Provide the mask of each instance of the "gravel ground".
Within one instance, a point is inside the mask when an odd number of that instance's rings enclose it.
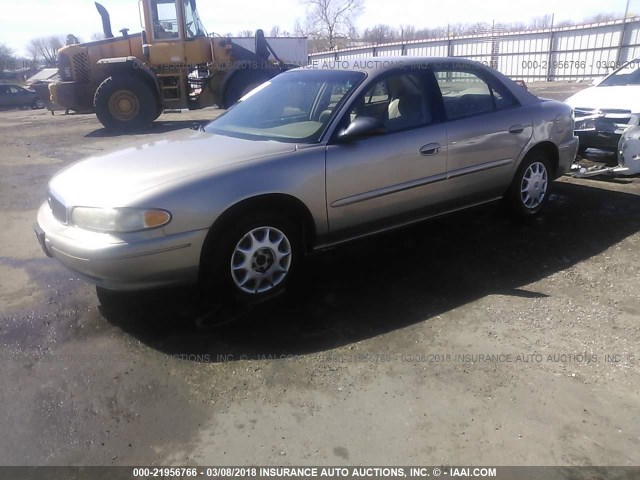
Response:
[[[565,178],[556,183],[552,200],[543,216],[531,224],[515,224],[495,206],[476,209],[328,251],[310,258],[297,286],[280,299],[254,309],[245,319],[218,330],[197,324],[191,288],[144,293],[101,306],[94,289],[42,254],[31,229],[49,177],[66,164],[96,152],[118,148],[143,137],[151,140],[217,115],[217,110],[165,115],[143,135],[108,136],[92,115],[51,115],[42,111],[0,112],[0,363],[0,432],[0,464],[29,465],[244,464],[317,465],[375,464],[632,465],[640,464],[640,296],[638,292],[640,236],[640,182],[638,178],[577,180]],[[562,99],[583,84],[529,85],[535,93]]]

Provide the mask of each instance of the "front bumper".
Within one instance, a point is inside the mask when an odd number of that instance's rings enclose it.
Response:
[[[580,139],[580,146],[584,148],[597,148],[605,150],[617,151],[618,144],[622,135],[631,127],[638,125],[640,119],[639,115],[626,112],[614,112],[610,111],[594,112],[582,112],[576,112],[575,125],[575,133]]]
[[[615,152],[622,134],[595,132],[597,131],[576,131],[575,133],[580,140],[580,146],[584,148],[595,148]]]
[[[70,81],[72,82],[63,82],[53,83],[49,85],[49,91],[52,102],[66,109],[72,110],[81,113],[91,113],[94,111],[93,104],[93,96],[94,90],[90,84]]]
[[[90,231],[62,224],[55,217],[46,201],[39,209],[35,231],[45,254],[54,257],[67,267],[89,282],[111,290],[138,290],[163,286],[193,283],[197,282],[202,249],[208,230],[200,230],[169,235],[164,234],[162,229],[117,236],[110,234]]]

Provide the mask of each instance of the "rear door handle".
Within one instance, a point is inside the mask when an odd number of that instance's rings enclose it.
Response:
[[[524,129],[524,126],[519,124],[517,124],[512,126],[511,126],[508,131],[509,133],[516,134],[522,133]]]
[[[426,156],[434,155],[434,154],[438,153],[439,149],[441,148],[440,144],[436,143],[431,143],[425,145],[421,147],[419,151],[421,155]]]

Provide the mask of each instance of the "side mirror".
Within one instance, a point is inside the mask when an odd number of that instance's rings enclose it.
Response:
[[[341,141],[349,141],[379,135],[386,133],[386,130],[382,121],[373,117],[359,116],[352,121],[346,129],[339,133],[337,138]]]

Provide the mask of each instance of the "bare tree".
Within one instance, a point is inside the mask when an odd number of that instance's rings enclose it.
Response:
[[[586,18],[583,23],[596,23],[609,21],[624,17],[624,15],[617,15],[613,13],[601,13],[594,16]]]
[[[296,33],[299,32],[306,36],[323,40],[328,49],[332,49],[336,48],[336,40],[340,38],[348,38],[353,31],[353,20],[363,11],[363,0],[300,0],[307,8],[304,27],[298,22],[296,22]]]
[[[26,50],[28,53],[28,60],[31,65],[38,65],[40,57],[39,53],[37,48],[31,44],[31,42],[26,46]]]
[[[106,39],[104,33],[100,32],[96,33],[93,33],[90,38],[92,42],[93,41],[98,41]]]
[[[0,71],[7,70],[15,68],[15,59],[14,55],[13,50],[4,44],[0,44]]]
[[[416,29],[414,26],[410,25],[401,25],[399,29],[400,35],[400,40],[403,41],[408,41],[416,39]]]
[[[545,15],[538,17],[534,18],[530,23],[530,27],[533,29],[543,29],[550,28],[553,23],[553,15]]]
[[[240,37],[253,37],[255,34],[255,32],[251,30],[243,30],[238,33],[239,38]]]
[[[373,27],[365,29],[363,34],[362,39],[367,42],[377,44],[386,43],[394,41],[398,36],[396,31],[388,25],[380,24]]]
[[[271,30],[270,31],[270,37],[277,37],[282,36],[281,30],[279,26],[273,26]]]
[[[42,59],[47,67],[56,67],[58,51],[64,44],[64,40],[62,36],[51,36],[49,37],[44,37],[32,39],[27,47],[27,49],[34,58],[33,60]]]

